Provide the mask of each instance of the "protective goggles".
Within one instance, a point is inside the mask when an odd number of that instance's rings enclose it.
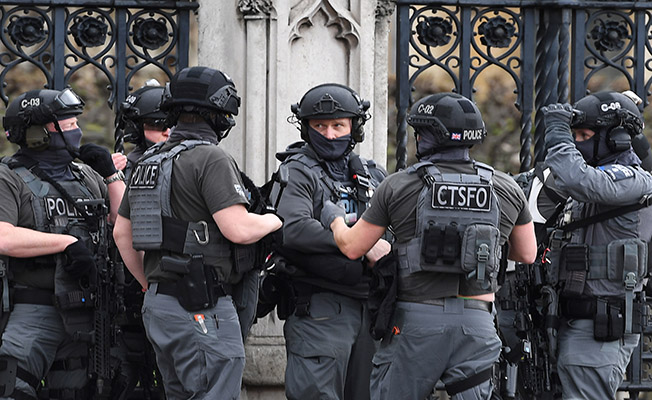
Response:
[[[54,100],[51,106],[54,111],[69,108],[81,106],[85,105],[84,101],[69,88],[65,88],[67,89],[62,90],[59,94],[55,96]]]

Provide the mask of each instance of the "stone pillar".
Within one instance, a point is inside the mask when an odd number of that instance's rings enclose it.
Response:
[[[387,89],[389,20],[395,5],[392,0],[199,0],[198,17],[199,30],[198,64],[218,68],[231,76],[242,99],[240,113],[236,117],[237,125],[221,145],[232,154],[242,169],[259,185],[263,184],[278,166],[274,154],[300,139],[299,131],[287,121],[291,104],[298,102],[308,89],[320,83],[333,82],[349,85],[372,104],[372,119],[365,124],[366,138],[356,149],[362,156],[375,159],[380,165],[386,165],[387,143]],[[281,321],[273,314],[255,323],[246,342],[247,365],[245,369],[243,399],[282,399],[286,356]]]

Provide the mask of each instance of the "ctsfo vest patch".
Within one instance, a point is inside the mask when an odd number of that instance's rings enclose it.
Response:
[[[491,209],[491,186],[488,184],[468,184],[444,182],[433,182],[432,199],[432,208],[437,209],[454,209],[489,212]]]
[[[634,177],[634,171],[626,166],[615,164],[600,166],[596,168],[606,173],[613,181],[617,181]]]
[[[161,168],[160,163],[148,163],[138,163],[135,167],[132,173],[129,184],[131,188],[146,189],[152,189],[156,188],[159,173]]]

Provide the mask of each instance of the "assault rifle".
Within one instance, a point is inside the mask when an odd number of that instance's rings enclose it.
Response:
[[[501,360],[501,382],[500,395],[510,399],[539,399],[552,398],[559,388],[555,372],[556,356],[556,344],[558,317],[557,312],[558,304],[556,291],[544,282],[546,260],[544,251],[542,255],[534,264],[516,264],[512,279],[508,280],[498,294],[498,302],[500,306],[500,332],[505,346]]]
[[[111,360],[110,349],[116,343],[117,331],[113,322],[114,317],[125,308],[122,300],[122,293],[117,265],[113,263],[109,256],[109,232],[107,221],[108,210],[103,200],[83,201],[83,203],[88,213],[93,216],[93,229],[97,234],[92,238],[96,246],[94,256],[98,274],[94,278],[95,292],[94,305],[95,303],[91,353],[91,371],[95,379],[94,399],[107,399],[111,397],[111,385],[114,373],[111,368]],[[121,280],[124,282],[124,275]]]

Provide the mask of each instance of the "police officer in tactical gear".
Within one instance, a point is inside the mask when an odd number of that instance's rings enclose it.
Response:
[[[418,162],[407,169],[389,176],[377,189],[370,206],[355,226],[348,228],[343,219],[344,211],[330,202],[322,209],[322,223],[332,229],[338,247],[351,259],[359,257],[371,248],[389,226],[397,237],[391,248],[398,268],[398,296],[391,326],[373,360],[371,392],[373,399],[424,399],[441,379],[452,399],[488,399],[492,390],[491,371],[500,354],[501,344],[495,328],[493,303],[502,245],[509,241],[509,259],[531,263],[534,259],[536,248],[533,226],[523,193],[511,177],[471,158],[468,149],[485,138],[486,131],[479,109],[468,99],[455,93],[440,93],[425,97],[412,106],[407,121],[415,130]]]
[[[0,268],[2,279],[2,343],[0,347],[0,397],[18,399],[48,398],[53,399],[85,399],[99,395],[89,381],[89,354],[93,311],[87,305],[94,287],[96,265],[93,254],[98,250],[98,240],[107,224],[100,218],[102,206],[109,207],[109,222],[114,221],[124,189],[122,175],[118,174],[106,149],[94,144],[80,145],[82,132],[77,123],[77,115],[82,113],[84,103],[70,88],[62,90],[33,90],[22,94],[9,104],[3,122],[8,140],[19,145],[20,149],[13,156],[3,158],[0,167]],[[87,164],[74,163],[75,157]],[[46,390],[40,387],[45,378]]]
[[[141,390],[144,396],[163,396],[163,384],[156,381],[156,376],[160,376],[156,364],[154,351],[147,339],[142,322],[141,313],[144,295],[140,283],[128,273],[124,276],[123,295],[125,310],[120,321],[120,333],[117,346],[113,350],[112,354],[120,360],[120,372],[113,384],[113,398],[117,400],[127,399],[136,390]],[[145,151],[156,143],[166,141],[171,130],[165,124],[167,112],[162,111],[160,107],[165,89],[158,81],[152,79],[139,89],[128,95],[124,102],[120,104],[116,118],[116,146],[122,151],[124,142],[134,143],[135,147],[129,153],[123,166],[127,183],[136,163],[143,155]],[[114,153],[114,162],[117,157],[121,153]],[[119,169],[119,164],[115,163]]]
[[[290,145],[286,151],[277,155],[289,172],[288,182],[280,198],[278,212],[284,219],[284,245],[279,251],[296,272],[290,278],[294,298],[290,310],[279,310],[279,315],[289,313],[284,328],[288,360],[285,378],[286,396],[291,399],[325,398],[334,399],[369,399],[369,382],[372,356],[376,346],[368,331],[369,324],[365,309],[370,280],[368,266],[389,250],[389,245],[383,241],[363,261],[362,255],[355,260],[349,260],[338,249],[329,230],[324,228],[319,220],[323,203],[328,200],[342,205],[346,210],[348,223],[353,224],[366,208],[375,188],[387,173],[373,161],[364,159],[352,152],[355,145],[364,139],[363,125],[368,118],[369,103],[349,87],[334,83],[326,83],[314,87],[306,92],[300,102],[290,107],[301,134],[302,141]]]
[[[160,108],[165,88],[154,81],[153,85],[146,85],[128,95],[124,102],[120,105],[117,116],[117,129],[122,131],[124,142],[134,143],[135,147],[127,156],[127,164],[124,172],[128,179],[134,165],[147,149],[156,143],[168,140],[171,129],[164,124],[168,113]]]
[[[231,285],[239,280],[249,266],[240,264],[238,256],[244,245],[254,243],[269,233],[278,230],[283,223],[273,214],[258,215],[247,212],[248,200],[235,160],[217,145],[235,124],[233,115],[237,114],[240,102],[234,83],[224,72],[205,67],[192,67],[181,70],[171,79],[161,107],[168,112],[168,126],[176,126],[168,141],[151,147],[134,167],[114,230],[114,237],[126,266],[146,290],[142,313],[146,333],[155,350],[168,399],[234,399],[239,397],[244,363],[244,349],[237,315],[231,296]]]
[[[562,320],[559,328],[557,365],[564,398],[600,399],[613,398],[624,377],[625,370],[642,331],[641,304],[638,295],[648,271],[648,244],[652,236],[652,208],[647,206],[647,198],[652,192],[652,176],[639,167],[640,161],[631,147],[631,139],[642,132],[643,121],[639,110],[629,97],[617,92],[600,92],[582,98],[572,107],[567,104],[553,104],[542,108],[545,126],[546,163],[552,172],[557,187],[570,197],[550,238],[550,268],[546,279],[558,288]]]

